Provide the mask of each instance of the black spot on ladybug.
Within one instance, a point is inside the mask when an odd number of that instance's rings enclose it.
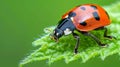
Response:
[[[105,10],[105,12],[107,15],[109,19],[110,19],[110,18],[107,12]]]
[[[93,15],[95,19],[99,21],[100,19],[100,18],[97,12],[93,12]]]
[[[97,9],[97,7],[93,5],[90,6],[95,10]]]
[[[80,9],[85,10],[87,9],[84,7],[80,7]]]
[[[70,17],[72,17],[76,16],[76,13],[75,12],[71,12],[67,15]]]
[[[80,25],[85,26],[88,24],[84,21],[85,22],[80,22]]]

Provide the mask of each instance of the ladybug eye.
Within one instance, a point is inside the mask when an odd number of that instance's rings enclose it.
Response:
[[[57,37],[59,34],[60,33],[56,33]]]

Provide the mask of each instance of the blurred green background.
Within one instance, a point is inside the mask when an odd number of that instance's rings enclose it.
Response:
[[[106,5],[110,5],[118,0],[0,0],[0,67],[18,67],[19,62],[26,56],[36,48],[32,46],[32,42],[42,34],[43,34],[43,30],[44,28],[49,26],[56,25],[59,20],[60,20],[61,16],[62,15],[67,11],[77,5],[87,3],[93,3],[98,4],[102,6]],[[114,67],[112,66],[119,67],[120,65],[120,61],[118,55],[114,55],[107,58],[103,61],[99,58],[95,58],[85,63],[81,63],[78,61],[73,62],[68,64],[65,64],[64,61],[59,61],[51,65],[52,66],[47,65],[47,63],[46,61],[42,61],[30,63],[24,66],[25,67],[62,67],[60,66],[67,67],[97,67]]]

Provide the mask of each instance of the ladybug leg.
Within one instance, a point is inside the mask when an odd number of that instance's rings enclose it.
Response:
[[[103,27],[96,28],[95,30],[103,30],[104,29],[104,25]]]
[[[94,30],[104,30],[102,29],[106,30],[104,32],[104,37],[111,39],[113,38],[116,39],[114,36],[109,36],[107,35],[107,31],[108,31],[106,27],[100,27]]]
[[[91,37],[96,41],[98,45],[104,47],[109,46],[107,44],[103,44],[97,37],[92,34],[88,32],[83,32],[83,34]]]
[[[74,53],[77,54],[79,45],[80,39],[79,35],[73,32],[74,33],[72,33],[74,37],[77,41],[74,49]]]
[[[106,27],[104,27],[105,31],[104,33],[104,37],[111,39],[113,38],[116,39],[114,36],[109,36],[107,35],[107,31],[108,31]]]

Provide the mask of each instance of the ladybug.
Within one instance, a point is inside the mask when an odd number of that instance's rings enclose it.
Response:
[[[54,30],[54,31],[51,36],[55,41],[58,41],[61,36],[66,35],[72,34],[77,41],[74,49],[74,53],[77,53],[78,52],[78,48],[80,40],[80,39],[79,35],[74,32],[76,30],[85,35],[92,37],[96,42],[99,46],[106,47],[107,45],[108,44],[103,44],[98,38],[91,33],[89,31],[101,29],[104,29],[105,30],[104,35],[104,37],[110,38],[111,40],[112,36],[108,36],[107,33],[107,28],[105,26],[109,25],[111,22],[108,14],[101,6],[94,4],[82,4],[84,5],[77,6],[69,11],[63,15],[61,20],[60,20],[58,25]]]

